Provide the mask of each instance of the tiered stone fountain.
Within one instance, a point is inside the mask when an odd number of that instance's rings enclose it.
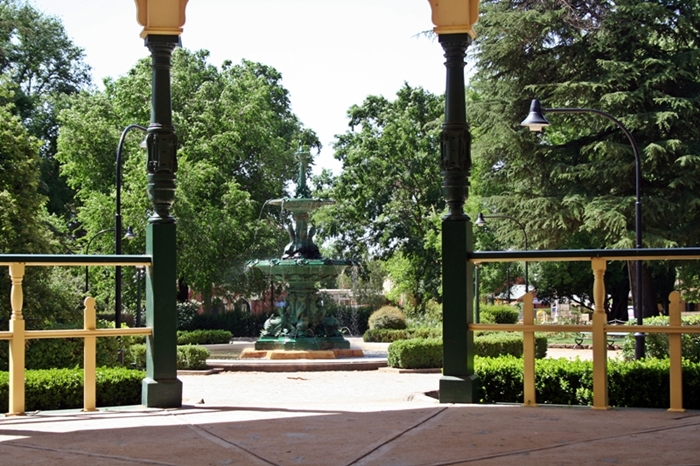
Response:
[[[265,322],[261,337],[255,344],[255,351],[244,351],[241,358],[262,357],[280,359],[297,357],[330,358],[341,356],[362,356],[361,350],[350,350],[350,343],[342,336],[337,319],[328,313],[318,294],[317,282],[337,277],[347,267],[354,265],[353,261],[323,258],[313,240],[315,228],[309,225],[310,213],[324,206],[334,204],[332,200],[312,198],[306,182],[306,170],[311,156],[302,149],[298,152],[299,168],[295,197],[269,200],[267,204],[281,207],[292,214],[293,224],[287,224],[290,240],[280,259],[250,261],[248,265],[258,269],[276,281],[289,283],[284,306],[277,309],[277,314],[272,316]],[[287,354],[271,354],[280,352]]]

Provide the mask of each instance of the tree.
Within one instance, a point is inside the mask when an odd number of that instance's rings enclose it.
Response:
[[[12,84],[5,82],[0,85],[0,254],[16,253],[43,254],[56,252],[57,248],[53,243],[45,225],[49,216],[45,210],[46,198],[37,191],[40,179],[38,151],[41,143],[26,130],[16,112],[13,102]],[[65,282],[59,286],[58,280],[66,275],[62,271],[39,267],[27,267],[22,287],[30,291],[24,294],[24,314],[29,326],[35,328],[49,321],[68,319],[79,304],[79,299]],[[8,297],[10,293],[10,278],[5,272],[0,278],[0,307],[0,320],[5,327],[11,313],[10,303]]]
[[[247,60],[236,66],[226,61],[220,69],[207,63],[208,52],[177,49],[173,55],[172,72],[173,119],[178,138],[178,189],[172,214],[178,219],[178,273],[189,285],[202,294],[205,307],[210,306],[213,287],[224,291],[226,284],[235,285],[235,277],[241,275],[245,260],[270,257],[280,252],[284,243],[284,233],[273,213],[261,210],[266,200],[283,196],[286,184],[295,177],[297,170],[294,154],[301,142],[319,146],[315,133],[305,129],[291,111],[288,93],[281,84],[281,75],[272,68]],[[130,123],[148,124],[151,70],[149,60],[143,59],[125,76],[116,80],[106,79],[104,91],[83,91],[70,99],[70,106],[60,114],[61,130],[57,158],[79,204],[78,217],[89,238],[98,231],[113,226],[115,185],[115,150],[121,131]],[[129,136],[123,155],[122,223],[142,232],[151,207],[144,190],[147,185],[143,151],[137,147],[144,135]],[[112,252],[112,242],[107,234],[95,239],[95,251]],[[109,281],[96,277],[99,297],[106,298],[111,290]],[[142,233],[139,239],[124,245],[124,253],[143,251]],[[239,280],[240,287],[247,280]]]
[[[48,197],[48,209],[50,213],[69,214],[72,194],[59,175],[57,162],[53,159],[58,133],[57,114],[62,105],[61,98],[76,92],[90,84],[89,67],[85,64],[83,50],[75,45],[68,37],[60,21],[56,18],[45,15],[26,2],[19,0],[0,0],[0,74],[7,75],[16,86],[13,99],[15,105],[12,111],[21,118],[22,123],[32,135],[42,141],[40,152],[41,181],[39,191]]]
[[[565,247],[630,248],[634,246],[634,156],[624,134],[610,121],[594,116],[548,114],[552,126],[539,140],[518,125],[527,113],[530,98],[538,97],[546,107],[586,107],[600,109],[616,116],[633,133],[642,150],[644,246],[661,247],[697,245],[700,199],[697,182],[700,171],[700,112],[696,103],[700,90],[700,51],[696,45],[700,24],[700,4],[696,1],[624,1],[610,2],[547,0],[486,0],[478,27],[474,51],[476,62],[475,84],[483,98],[472,106],[470,114],[484,136],[475,146],[474,154],[482,177],[479,186],[485,208],[515,216],[526,226],[532,247],[555,248]],[[645,315],[657,314],[652,269],[645,267]],[[571,244],[570,237],[577,232],[585,233],[585,243]],[[626,301],[626,294],[612,292]]]
[[[337,137],[335,157],[343,163],[343,172],[330,182],[330,189],[318,195],[332,198],[336,204],[320,211],[315,216],[321,235],[334,241],[334,254],[340,257],[369,260],[393,258],[409,267],[402,275],[408,282],[401,286],[411,290],[415,306],[420,310],[429,299],[440,298],[440,252],[436,238],[439,233],[439,216],[445,205],[440,186],[441,180],[436,156],[439,152],[439,137],[444,109],[443,99],[420,88],[413,88],[406,84],[398,92],[394,102],[379,96],[368,96],[361,105],[352,106],[348,111],[350,131]]]

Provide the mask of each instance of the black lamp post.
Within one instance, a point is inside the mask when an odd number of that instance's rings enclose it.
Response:
[[[478,227],[484,227],[488,223],[484,220],[487,218],[502,219],[506,219],[510,220],[514,222],[519,226],[522,231],[524,240],[524,244],[525,250],[529,249],[528,243],[528,239],[524,225],[515,218],[504,214],[486,215],[479,213],[475,222]],[[528,261],[525,261],[525,284],[526,288],[525,293],[529,292],[529,282],[528,265]],[[510,295],[510,288],[509,290],[509,297]]]
[[[122,152],[125,138],[129,131],[136,129],[140,130],[146,134],[148,128],[133,124],[126,127],[122,133],[118,145],[116,155],[116,202],[115,225],[115,255],[121,255],[122,226],[121,211],[121,186],[122,182],[121,171]],[[115,266],[115,328],[121,328],[122,297],[121,295],[122,281],[121,266]]]
[[[104,229],[98,232],[89,239],[85,248],[84,254],[87,255],[89,251],[89,248],[93,240],[100,235],[105,233],[114,231],[113,227],[112,228]],[[136,236],[131,226],[128,226],[124,234],[124,238],[130,240],[134,239]],[[89,292],[89,280],[88,265],[85,268],[85,293]]]
[[[527,127],[532,131],[540,131],[545,127],[551,125],[542,113],[591,113],[602,116],[612,122],[620,128],[626,136],[632,147],[635,159],[635,178],[636,192],[635,215],[635,249],[642,249],[642,223],[641,200],[641,159],[636,141],[630,131],[618,120],[610,114],[596,109],[582,108],[541,108],[540,100],[534,99],[531,103],[530,112],[526,119],[520,124]],[[634,296],[634,302],[637,325],[643,325],[642,286],[642,261],[636,260],[636,280],[637,286]],[[644,359],[645,351],[645,334],[638,331],[635,335],[635,359]]]
[[[142,302],[141,285],[145,270],[145,266],[136,266],[136,273],[135,275],[137,283],[136,321],[135,323],[136,327],[142,327]]]

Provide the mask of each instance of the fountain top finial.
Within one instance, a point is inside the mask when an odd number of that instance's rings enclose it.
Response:
[[[299,163],[299,168],[297,180],[297,185],[295,195],[296,198],[311,198],[311,192],[306,182],[306,174],[308,166],[311,160],[311,155],[308,147],[301,145],[296,153],[296,157]]]

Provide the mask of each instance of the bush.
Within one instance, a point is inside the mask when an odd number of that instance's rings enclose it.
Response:
[[[202,344],[225,344],[229,343],[232,337],[231,331],[223,330],[195,330],[191,331],[177,331],[177,344],[180,345],[195,344],[193,345]]]
[[[406,319],[401,310],[393,306],[384,306],[379,309],[370,315],[368,322],[369,324],[369,329],[406,329]]]
[[[645,337],[645,356],[648,358],[654,358],[663,359],[669,357],[669,341],[668,334],[652,333],[648,333]],[[700,334],[685,334],[681,335],[682,357],[696,363],[700,363]],[[622,346],[622,350],[623,358],[627,361],[631,361],[635,359],[635,341],[634,334],[630,333],[624,339]],[[656,316],[643,319],[644,325],[669,325],[669,316]],[[681,317],[682,325],[700,325],[700,316],[691,316],[689,317]]]
[[[431,367],[442,367],[442,357],[443,351],[441,338],[417,338],[406,340],[396,340],[388,346],[387,366],[409,369]],[[475,355],[479,357],[489,357],[496,358],[500,356],[511,356],[521,361],[521,372],[522,370],[522,356],[523,350],[522,337],[514,333],[506,334],[489,334],[475,337],[474,342]],[[535,336],[535,357],[541,359],[546,356],[547,346],[547,338],[539,336]]]
[[[480,307],[480,323],[499,324],[517,324],[518,322],[520,311],[512,306],[506,305],[484,305]]]
[[[48,370],[26,370],[25,375],[25,411],[68,409],[83,408],[83,371],[79,369],[50,369]],[[133,370],[122,368],[98,368],[96,376],[97,407],[131,405],[141,405],[141,385],[146,373],[142,371]],[[0,411],[5,412],[9,411],[9,373],[0,371]]]
[[[390,343],[399,340],[419,338],[442,338],[442,332],[440,328],[417,327],[419,328],[409,328],[400,330],[388,329],[377,329],[367,330],[363,336],[363,341],[368,342],[377,342]]]
[[[424,368],[438,368],[442,367],[442,340],[438,338],[430,339],[398,340],[390,344],[388,348],[387,363],[390,367],[415,369]]]
[[[475,354],[484,357],[496,357],[504,355],[510,355],[521,358],[523,354],[523,338],[521,333],[512,333],[494,332],[475,336],[474,338]],[[546,357],[547,347],[547,337],[535,335],[535,358],[542,358]]]
[[[197,370],[206,369],[206,360],[210,355],[210,351],[204,347],[193,345],[177,346],[177,370]],[[125,355],[124,361],[126,366],[142,369],[146,366],[146,344],[136,344],[130,346]]]
[[[630,407],[666,409],[670,406],[669,391],[669,360],[650,359],[627,362],[612,360],[608,363],[608,382],[609,404],[615,407]],[[593,368],[592,361],[562,359],[544,359],[536,361],[536,400],[538,404],[591,405],[593,401]],[[475,358],[475,369],[481,388],[481,402],[490,403],[498,402],[523,403],[523,361],[510,355],[497,358]],[[700,409],[700,364],[683,361],[683,404],[685,409]]]
[[[189,329],[191,324],[193,320],[198,314],[199,307],[201,306],[201,302],[194,300],[190,300],[183,302],[177,302],[176,307],[177,311],[178,325],[178,330],[185,330]]]
[[[198,314],[193,317],[191,322],[185,326],[181,326],[181,330],[228,330],[235,337],[258,337],[264,323],[268,316],[264,314],[254,314],[237,310],[232,311],[216,314]]]
[[[26,341],[25,368],[31,369],[74,368],[83,366],[83,354],[84,342],[82,338],[56,338],[52,339],[30,339]],[[117,337],[99,337],[97,341],[97,366],[114,367],[118,365],[118,359],[120,343]],[[0,343],[0,371],[8,371],[9,351],[9,341],[3,339]],[[98,321],[97,328],[113,328],[114,324],[110,322]],[[49,329],[65,329],[76,327],[60,324],[54,324]],[[129,337],[122,337],[122,347],[130,342]]]

